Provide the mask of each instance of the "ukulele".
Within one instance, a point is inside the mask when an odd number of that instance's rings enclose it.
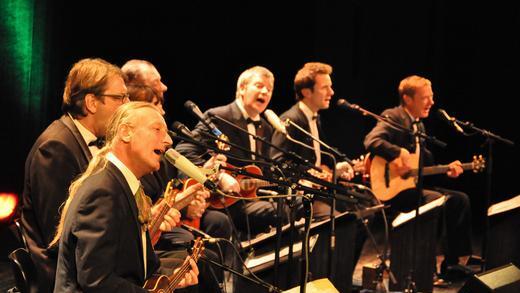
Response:
[[[314,169],[310,169],[306,172],[319,179],[324,180],[328,182],[332,182],[333,170],[326,165],[321,164],[320,167],[323,171],[318,171]],[[358,176],[361,175],[364,179],[366,172],[366,160],[364,155],[362,155],[358,158],[352,160],[353,164],[352,168],[354,172],[354,176]],[[338,181],[341,185],[341,182],[348,182],[349,180],[344,179],[338,176]]]
[[[160,224],[164,221],[164,217],[168,212],[172,208],[180,210],[189,205],[196,196],[197,191],[191,193],[186,195],[182,198],[176,200],[176,195],[181,191],[173,187],[173,180],[168,182],[164,195],[164,199],[163,200],[167,202],[160,209],[156,216],[152,218],[149,227],[149,234],[151,239],[152,245],[156,244],[161,234],[160,228]],[[194,179],[189,178],[184,182],[183,187],[183,191],[187,189],[190,186],[197,183]]]
[[[248,177],[247,175],[242,175],[240,174],[233,177],[239,182],[240,187],[240,191],[238,196],[245,198],[256,198],[257,196],[256,192],[258,188],[262,187],[277,186],[270,182],[261,179]],[[209,199],[210,206],[216,209],[223,209],[232,205],[240,199],[226,197],[216,194],[212,194]],[[241,168],[249,173],[262,176],[262,172],[260,168],[254,165],[249,165]],[[235,167],[228,163],[227,165],[231,167]],[[229,174],[231,172],[225,171]]]
[[[190,263],[187,261],[185,261],[176,273],[175,271],[171,276],[161,275],[155,275],[149,278],[145,283],[143,287],[145,289],[149,292],[158,293],[168,293],[173,292],[178,286],[180,282],[184,277],[187,272],[191,269]],[[190,256],[195,262],[197,262],[204,249],[202,237],[198,237],[195,241],[192,248],[192,252]]]

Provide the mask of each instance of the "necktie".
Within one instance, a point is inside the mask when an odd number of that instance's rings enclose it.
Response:
[[[141,185],[134,196],[135,198],[138,210],[138,218],[139,222],[143,227],[143,229],[146,229],[151,219],[151,210],[152,202],[150,198],[146,195],[145,194],[143,189]]]
[[[317,114],[316,114],[312,116],[310,121],[309,122],[309,129],[311,134],[315,137],[319,139],[320,135],[319,134],[318,125],[319,119]],[[321,165],[321,150],[319,142],[313,140],[312,143],[314,150],[315,156],[316,158],[315,163],[316,167]]]
[[[99,149],[101,149],[105,144],[105,138],[103,137],[98,137],[97,139],[90,142],[88,144],[89,148],[91,146],[95,146]]]
[[[414,132],[414,134],[417,134],[417,132],[424,132],[424,126],[423,126],[421,121],[420,120],[416,120],[412,122],[412,128]],[[411,149],[415,149],[415,152],[417,152],[420,150],[419,146],[419,142],[422,142],[422,138],[418,138],[420,137],[416,135],[414,138],[414,147]]]

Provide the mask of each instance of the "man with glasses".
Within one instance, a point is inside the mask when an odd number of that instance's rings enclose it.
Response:
[[[109,119],[119,106],[128,101],[127,89],[125,85],[123,72],[116,66],[101,59],[83,59],[76,63],[69,72],[65,85],[63,97],[62,108],[64,115],[48,126],[35,142],[26,159],[22,211],[21,220],[30,253],[37,269],[39,292],[53,292],[56,265],[57,249],[47,248],[54,235],[56,227],[59,221],[60,207],[68,195],[68,188],[74,178],[84,171],[91,159],[100,149]]]

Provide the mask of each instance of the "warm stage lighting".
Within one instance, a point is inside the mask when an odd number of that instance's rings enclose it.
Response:
[[[17,195],[13,193],[0,193],[0,221],[2,221],[9,218],[14,214],[18,199]]]

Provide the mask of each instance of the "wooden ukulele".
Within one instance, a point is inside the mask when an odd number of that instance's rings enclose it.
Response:
[[[321,172],[314,169],[309,169],[307,172],[313,176],[319,179],[326,180],[324,181],[332,182],[332,178],[333,172],[331,168],[326,165],[321,164],[320,167],[323,171]],[[360,175],[365,176],[365,166],[366,164],[364,155],[362,155],[358,158],[351,161],[355,164],[352,167],[352,168],[354,172],[354,176],[356,176]],[[341,182],[348,182],[348,180],[338,177],[338,181],[341,185]],[[316,187],[320,187],[319,185]]]
[[[240,183],[240,192],[238,196],[246,198],[253,198],[257,197],[256,190],[261,187],[276,186],[276,185],[270,182],[263,180],[255,178],[248,177],[247,175],[240,175],[240,174],[234,177]],[[209,199],[210,206],[216,209],[223,209],[232,205],[240,199],[231,198],[227,197],[223,197],[217,194],[212,194]],[[260,168],[254,165],[249,165],[241,168],[249,173],[258,175],[262,175],[262,172]],[[231,165],[227,164],[229,167],[235,167]]]
[[[161,234],[160,228],[160,224],[164,221],[164,217],[168,212],[172,208],[179,210],[179,211],[191,203],[191,202],[196,196],[196,192],[188,194],[182,198],[176,200],[176,195],[181,191],[173,187],[173,179],[167,185],[166,189],[164,193],[164,198],[163,200],[167,202],[160,209],[157,215],[154,217],[152,219],[149,226],[149,234],[151,239],[152,245],[156,244]],[[183,187],[183,191],[187,189],[190,186],[197,183],[194,179],[189,178],[184,182]],[[194,225],[197,223],[193,223]]]
[[[404,190],[416,187],[416,180],[418,173],[418,169],[412,169],[404,176],[399,176],[393,165],[381,157],[376,156],[371,160],[370,167],[370,178],[372,191],[377,198],[382,201],[386,201],[391,199]],[[463,170],[473,170],[474,173],[482,171],[485,167],[486,163],[484,158],[481,156],[474,156],[472,162],[462,164]],[[449,169],[449,165],[436,165],[438,166],[423,167],[423,176],[446,173]],[[419,158],[418,154],[411,154],[411,158],[412,165],[417,166]]]
[[[190,263],[186,260],[182,265],[177,272],[173,273],[171,276],[161,275],[155,275],[149,278],[145,283],[143,287],[145,289],[149,292],[160,293],[168,293],[173,292],[178,286],[180,282],[184,277],[187,272],[191,269]],[[195,241],[192,248],[192,252],[190,256],[196,263],[204,250],[202,237],[198,237]]]

